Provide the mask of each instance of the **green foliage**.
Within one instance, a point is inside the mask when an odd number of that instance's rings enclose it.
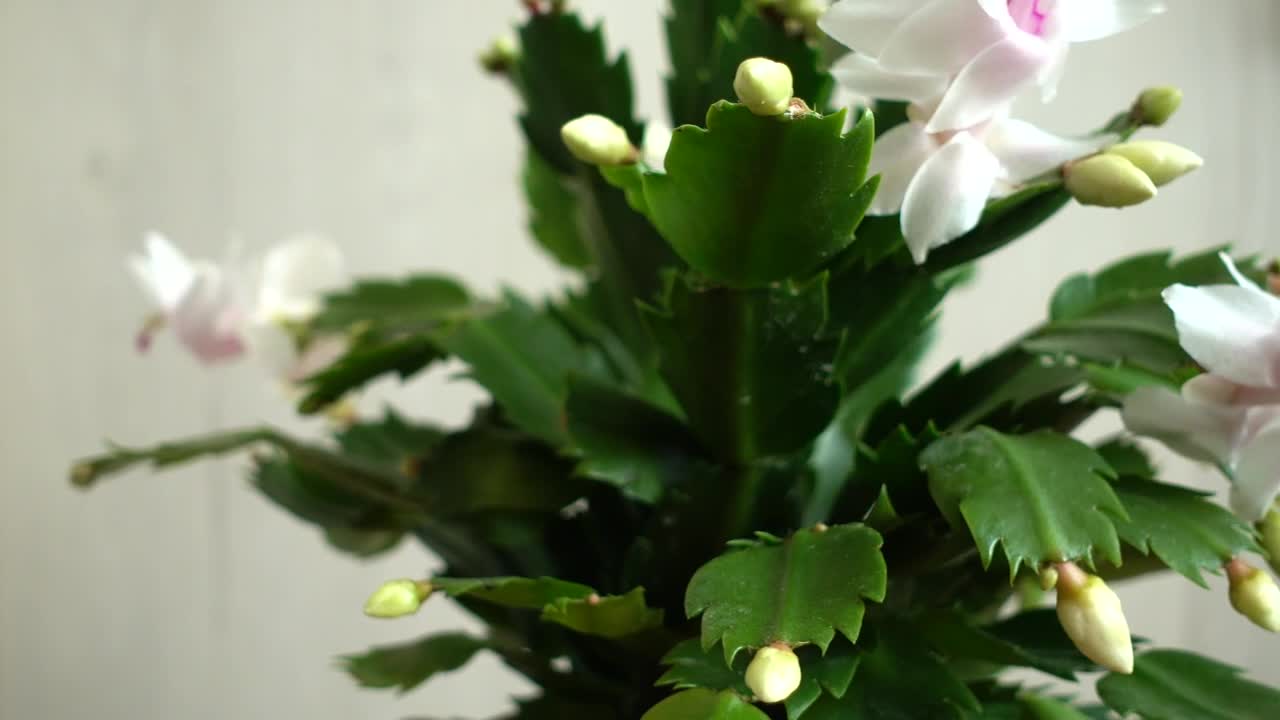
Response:
[[[852,645],[838,641],[823,654],[819,654],[816,648],[808,647],[799,651],[804,674],[801,686],[785,702],[788,720],[800,720],[824,695],[839,701],[844,698],[852,683],[862,658]]]
[[[1127,516],[1107,479],[1113,472],[1093,449],[1066,436],[1046,431],[1020,436],[1005,435],[988,428],[982,428],[935,442],[920,458],[929,475],[931,493],[941,509],[955,525],[963,518],[976,542],[985,567],[990,565],[997,544],[1002,546],[1012,577],[1024,563],[1035,569],[1044,563],[1081,559],[1093,563],[1095,549],[1117,566],[1120,562],[1120,549],[1114,522]]]
[[[569,434],[581,461],[577,467],[580,474],[615,485],[635,499],[649,503],[658,502],[667,487],[686,474],[701,455],[696,439],[679,419],[640,398],[620,391],[614,386],[580,376],[572,376],[565,410]]]
[[[574,268],[590,267],[592,261],[581,223],[581,204],[570,187],[556,170],[535,151],[527,153],[522,181],[526,198],[530,207],[530,231],[541,247],[561,264]]]
[[[430,331],[448,322],[467,310],[471,301],[466,289],[452,278],[436,275],[417,275],[399,281],[371,280],[360,281],[347,290],[331,294],[326,298],[322,311],[310,324],[312,332],[341,332],[386,339]]]
[[[675,278],[662,309],[651,309],[645,316],[661,353],[661,369],[696,433],[710,451],[725,460],[744,460],[791,451],[812,440],[831,419],[838,403],[838,392],[830,375],[835,343],[823,338],[827,306],[825,277],[801,286],[784,285],[768,289],[741,291],[715,287],[699,288]]]
[[[1230,558],[1247,551],[1260,552],[1251,528],[1222,507],[1207,501],[1202,493],[1171,485],[1144,480],[1126,479],[1117,484],[1116,491],[1130,517],[1116,521],[1117,532],[1124,541],[1146,555],[1154,554],[1169,567],[1202,587],[1208,587],[1201,573],[1206,570],[1217,573]]]
[[[562,172],[571,172],[576,163],[561,141],[560,130],[565,123],[581,115],[594,113],[606,116],[623,126],[634,143],[639,143],[642,134],[640,123],[634,119],[630,71],[625,53],[612,62],[607,55],[602,27],[588,29],[575,13],[536,13],[520,30],[521,57],[516,68],[516,81],[526,105],[521,124],[531,145],[543,159]]]
[[[731,663],[740,650],[781,642],[792,646],[812,643],[825,650],[838,631],[852,642],[857,641],[865,611],[864,598],[878,602],[884,599],[886,587],[886,568],[880,550],[881,535],[863,525],[845,525],[822,529],[802,529],[783,542],[762,540],[744,549],[733,550],[711,561],[695,574],[688,587],[684,608],[690,617],[702,614],[702,641],[704,649],[723,642],[726,661]]]
[[[1137,656],[1133,675],[1108,674],[1098,682],[1098,693],[1111,709],[1122,714],[1136,714],[1147,720],[1182,720],[1193,717],[1199,720],[1269,720],[1280,714],[1280,692],[1245,679],[1241,670],[1188,652],[1173,650],[1153,650]]]
[[[921,631],[942,654],[955,659],[974,660],[990,664],[997,668],[1008,666],[1033,668],[1069,681],[1074,681],[1077,673],[1094,670],[1095,666],[1076,649],[1059,624],[1054,609],[1027,611],[991,625],[979,625],[959,613],[945,612],[929,618],[920,624]]]
[[[904,623],[893,622],[876,627],[873,647],[862,652],[849,689],[843,696],[825,695],[803,713],[804,720],[889,720],[912,717],[945,719],[966,717],[966,713],[980,711],[980,705],[974,695],[917,633]]]
[[[447,633],[427,636],[411,643],[373,648],[364,654],[344,656],[341,660],[343,667],[363,688],[394,688],[401,692],[409,692],[438,674],[452,672],[465,666],[476,653],[488,647],[488,642],[463,633]]]
[[[720,102],[707,115],[707,130],[687,125],[676,130],[666,159],[666,173],[645,175],[644,190],[651,219],[678,255],[696,270],[716,282],[736,287],[755,287],[811,272],[848,245],[876,190],[877,181],[865,182],[871,154],[873,124],[869,117],[845,135],[843,112],[828,116],[813,114],[759,118],[742,105]]]
[[[551,578],[506,578],[436,578],[430,581],[433,587],[453,597],[473,599],[509,608],[541,611],[541,620],[563,626],[582,634],[612,639],[622,638],[662,626],[663,611],[648,608],[645,604],[643,589],[637,588],[622,596],[602,596],[587,586]]]
[[[760,710],[749,704],[733,692],[726,691],[717,693],[709,690],[693,689],[672,696],[652,708],[642,716],[641,720],[767,720],[768,716]]]
[[[299,406],[299,411],[304,414],[320,412],[348,394],[385,375],[395,374],[402,380],[406,380],[446,356],[430,337],[411,336],[379,343],[360,343],[332,364],[308,378],[305,383],[307,391]]]
[[[751,694],[745,684],[744,675],[749,659],[744,653],[736,657],[732,667],[726,663],[723,654],[717,647],[704,648],[700,639],[692,638],[676,644],[660,661],[669,668],[655,683],[660,686],[671,686],[677,690],[696,688],[715,690],[732,690],[745,697]]]

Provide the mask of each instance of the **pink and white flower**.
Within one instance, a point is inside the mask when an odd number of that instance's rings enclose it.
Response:
[[[190,260],[166,238],[154,233],[147,235],[143,254],[130,258],[129,267],[157,307],[157,314],[139,336],[139,348],[147,349],[156,330],[170,326],[181,343],[202,363],[213,364],[229,361],[249,353],[268,366],[276,376],[296,380],[302,372],[321,368],[341,352],[335,343],[325,340],[314,342],[301,352],[288,326],[308,322],[319,310],[323,293],[341,286],[345,280],[341,251],[333,243],[313,237],[300,237],[274,247],[264,256],[256,271],[233,261],[218,264],[205,260]]]
[[[856,52],[838,62],[833,71],[849,89],[875,98],[901,100],[932,108],[925,130],[932,133],[971,128],[1002,113],[1025,90],[1039,85],[1046,100],[1054,96],[1071,44],[1099,39],[1127,30],[1164,11],[1164,3],[1157,0],[842,0],[829,10],[819,24],[826,33]]]
[[[1174,285],[1163,292],[1166,303],[1173,311],[1182,347],[1208,372],[1186,383],[1179,394],[1164,388],[1140,388],[1127,398],[1122,413],[1127,427],[1135,433],[1159,439],[1175,451],[1190,458],[1216,463],[1233,477],[1230,503],[1238,515],[1252,523],[1262,518],[1280,493],[1280,299],[1266,292],[1241,273],[1225,253],[1222,258],[1237,284],[1196,287]]]

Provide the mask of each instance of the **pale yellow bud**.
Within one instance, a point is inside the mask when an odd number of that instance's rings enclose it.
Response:
[[[798,657],[789,647],[779,645],[762,648],[757,652],[746,670],[745,681],[757,699],[765,703],[776,703],[784,701],[794,693],[801,684],[802,673]]]
[[[1229,596],[1232,607],[1255,624],[1271,632],[1280,632],[1280,589],[1270,575],[1236,558],[1229,563],[1226,568],[1230,583]]]
[[[411,615],[417,612],[433,590],[428,582],[400,579],[385,583],[369,597],[364,606],[364,613],[370,617],[390,619]]]
[[[1100,154],[1069,164],[1064,170],[1066,188],[1076,200],[1083,204],[1115,208],[1127,207],[1143,203],[1155,197],[1158,191],[1152,180],[1128,159],[1114,154]]]
[[[478,59],[483,68],[491,72],[503,72],[512,66],[518,60],[520,55],[518,43],[515,37],[507,33],[494,39],[488,47],[481,52]]]
[[[1105,668],[1120,673],[1129,674],[1133,672],[1134,658],[1130,631],[1118,596],[1099,578],[1085,573],[1073,563],[1063,563],[1056,566],[1059,574],[1058,584],[1057,613],[1063,629],[1082,654]]]
[[[595,165],[617,165],[637,160],[638,152],[631,143],[624,129],[608,118],[597,114],[588,114],[566,123],[561,130],[561,136],[563,141],[573,155],[583,162]]]
[[[1152,140],[1144,140],[1119,144],[1107,149],[1106,154],[1117,155],[1128,160],[1149,177],[1157,187],[1165,185],[1203,166],[1204,160],[1194,152],[1172,143]]]
[[[1272,568],[1280,573],[1280,505],[1273,505],[1272,508],[1258,525],[1263,547],[1267,553]]]
[[[755,114],[763,116],[776,116],[786,111],[793,96],[793,78],[789,67],[766,58],[752,58],[742,62],[738,68],[734,84],[734,88],[739,100]]]
[[[1140,120],[1145,124],[1153,126],[1163,126],[1179,109],[1183,100],[1183,93],[1179,88],[1171,86],[1163,86],[1146,89],[1140,96],[1135,106]]]

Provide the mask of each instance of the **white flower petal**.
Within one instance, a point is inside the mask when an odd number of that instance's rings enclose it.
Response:
[[[1165,3],[1158,0],[1065,0],[1059,2],[1056,11],[1062,14],[1063,29],[1066,36],[1071,42],[1085,42],[1099,39],[1125,31],[1137,26],[1164,12],[1166,8]]]
[[[1164,291],[1164,299],[1174,313],[1181,345],[1199,364],[1209,371],[1239,384],[1260,387],[1280,387],[1280,299],[1260,292],[1257,288],[1221,285],[1198,287],[1175,285]]]
[[[289,380],[298,362],[298,351],[294,337],[279,323],[260,319],[256,319],[246,324],[243,330],[243,336],[247,351],[272,377]]]
[[[819,22],[820,29],[845,46],[860,53],[872,56],[878,55],[895,28],[908,17],[932,0],[844,0],[832,6],[823,16]]]
[[[195,267],[195,280],[172,314],[171,323],[177,337],[197,358],[206,363],[214,363],[238,357],[246,348],[241,332],[245,318],[245,312],[240,293],[233,280],[219,269],[210,265],[202,264]]]
[[[893,128],[880,137],[874,147],[869,174],[881,176],[879,188],[869,211],[871,215],[890,215],[900,213],[910,183],[930,156],[938,149],[937,143],[924,131],[922,124],[907,122]]]
[[[999,163],[986,147],[967,132],[961,132],[926,161],[911,183],[904,198],[902,210],[902,227],[905,239],[917,264],[923,263],[930,250],[953,240],[977,226],[999,173]]]
[[[261,319],[305,321],[318,311],[323,294],[341,286],[345,280],[344,262],[341,250],[332,242],[314,236],[302,236],[272,248],[264,258],[256,315]]]
[[[1044,66],[1037,81],[1041,88],[1041,101],[1047,103],[1056,98],[1060,83],[1065,73],[1067,62],[1070,52],[1070,44],[1063,42],[1051,44],[1052,50],[1050,58]]]
[[[1261,520],[1272,505],[1280,491],[1280,417],[1272,413],[1271,421],[1258,432],[1241,452],[1230,497],[1231,507],[1241,519],[1251,523]]]
[[[650,121],[645,128],[641,152],[643,163],[651,169],[658,171],[665,171],[665,158],[672,140],[673,132],[669,126],[657,121]]]
[[[895,72],[886,70],[876,61],[867,56],[851,52],[832,65],[831,72],[845,89],[868,97],[922,103],[940,95],[946,90],[949,80],[945,75]]]
[[[948,89],[941,103],[928,124],[928,131],[934,133],[972,127],[989,120],[1000,113],[1024,90],[1030,86],[1040,77],[1043,68],[1052,58],[1051,49],[1042,39],[1019,32],[989,46],[964,67]]]
[[[1244,427],[1247,410],[1200,403],[1195,392],[1189,394],[1185,387],[1182,395],[1164,387],[1143,387],[1134,391],[1124,400],[1122,416],[1125,426],[1133,433],[1158,439],[1183,456],[1201,461],[1231,465],[1234,459],[1237,440]]]
[[[877,58],[885,69],[903,72],[954,74],[985,49],[1005,38],[1013,28],[994,19],[975,0],[933,0],[903,21],[885,42],[883,50]]]
[[[195,279],[195,272],[191,262],[165,237],[157,233],[148,233],[144,240],[144,254],[130,257],[129,266],[139,283],[162,312],[169,313],[176,307]]]
[[[1045,131],[1025,121],[1004,118],[992,122],[983,136],[983,140],[992,153],[999,159],[1006,172],[1005,179],[1015,183],[1023,182],[1056,168],[1071,160],[1096,152],[1116,140],[1115,135],[1102,135],[1081,139],[1063,138]]]
[[[1265,297],[1272,297],[1268,292],[1264,290],[1252,280],[1243,274],[1227,252],[1219,252],[1219,258],[1238,285],[1251,290]]]

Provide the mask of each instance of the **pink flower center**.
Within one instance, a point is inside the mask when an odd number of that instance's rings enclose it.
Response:
[[[1017,27],[1030,34],[1037,36],[1043,36],[1050,10],[1049,5],[1051,0],[1008,0],[1009,13]]]

